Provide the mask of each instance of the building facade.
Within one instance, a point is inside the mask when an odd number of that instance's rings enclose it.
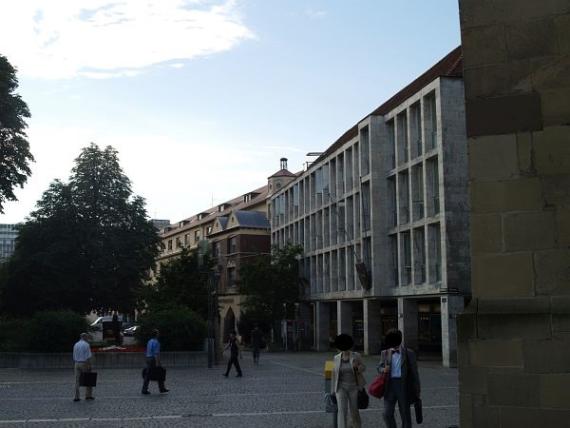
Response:
[[[421,352],[440,352],[445,366],[454,365],[456,360],[456,338],[455,315],[461,311],[470,292],[469,265],[467,163],[461,49],[457,48],[417,79],[352,127],[313,162],[302,174],[289,176],[286,184],[270,195],[269,209],[273,244],[282,246],[289,242],[302,245],[305,253],[300,262],[306,288],[298,314],[311,324],[313,347],[318,350],[328,349],[332,337],[341,332],[353,335],[357,346],[367,353],[379,352],[384,333],[391,327],[398,327],[403,331],[406,343]]]
[[[157,261],[157,270],[163,265],[179,255],[183,249],[207,251],[216,259],[215,278],[220,320],[217,327],[218,339],[223,339],[229,331],[235,330],[240,317],[240,304],[242,300],[238,287],[240,267],[254,256],[265,255],[270,252],[270,229],[267,217],[267,185],[259,188],[162,229],[160,234],[162,249]]]
[[[6,260],[14,253],[16,240],[18,233],[16,229],[17,225],[13,224],[0,224],[0,264]]]
[[[462,428],[487,428],[561,427],[569,425],[570,403],[567,398],[570,379],[570,40],[570,1],[538,2],[530,0],[490,2],[460,0],[461,30],[465,56],[466,120],[468,130],[472,253],[471,273],[473,298],[459,320],[459,372],[460,422]]]

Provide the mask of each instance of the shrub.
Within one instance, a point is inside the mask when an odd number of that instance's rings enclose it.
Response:
[[[68,352],[72,350],[73,345],[79,338],[80,333],[86,332],[88,328],[88,324],[83,316],[71,311],[47,311],[36,313],[31,320],[29,333],[30,339],[28,349],[33,352]]]
[[[5,351],[51,352],[71,352],[74,343],[79,339],[79,333],[87,331],[87,322],[83,316],[71,311],[46,311],[37,313],[30,319],[6,319],[0,322],[0,350]]]
[[[139,318],[138,323],[140,326],[136,333],[136,339],[141,344],[146,344],[148,340],[152,337],[152,330],[157,328],[160,332],[161,351],[181,351],[202,350],[204,345],[204,340],[206,336],[206,324],[204,320],[194,312],[186,308],[178,307],[145,313]]]

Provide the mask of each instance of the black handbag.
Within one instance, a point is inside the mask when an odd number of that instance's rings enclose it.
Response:
[[[156,366],[158,367],[153,367],[150,369],[150,373],[149,380],[154,381],[160,381],[164,382],[166,377],[166,369],[160,366]],[[148,368],[143,368],[142,373],[141,372],[143,380],[145,378],[147,374],[149,369]]]
[[[83,372],[80,374],[79,385],[82,387],[96,387],[97,381],[97,372]]]
[[[415,402],[414,405],[414,407],[416,419],[417,424],[421,424],[423,421],[423,414],[422,403],[421,399],[418,398]]]
[[[369,405],[369,396],[364,388],[363,388],[358,391],[357,400],[357,405],[358,409],[367,409]]]

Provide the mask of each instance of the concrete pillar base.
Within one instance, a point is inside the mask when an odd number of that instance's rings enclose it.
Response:
[[[329,350],[329,334],[330,312],[330,304],[325,302],[315,302],[315,320],[314,324],[315,328],[315,349],[318,351],[325,351]]]
[[[363,301],[364,335],[364,354],[369,355],[374,354],[378,354],[380,351],[382,337],[381,308],[381,302],[378,300],[367,299]]]
[[[409,298],[398,298],[398,329],[403,333],[403,341],[407,347],[416,351],[418,350],[418,308],[417,301]]]
[[[441,310],[442,356],[442,363],[444,367],[457,367],[457,315],[463,311],[464,307],[464,297],[455,295],[441,296]]]

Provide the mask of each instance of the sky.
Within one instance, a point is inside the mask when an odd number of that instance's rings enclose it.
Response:
[[[134,193],[145,197],[149,216],[175,222],[266,184],[268,177],[279,169],[279,158],[288,157],[289,171],[301,171],[308,152],[324,150],[361,119],[460,44],[458,0],[5,0],[0,3],[0,52],[18,69],[19,93],[31,109],[28,136],[35,162],[31,164],[32,175],[23,189],[16,189],[17,202],[6,202],[0,223],[23,222],[54,178],[67,181],[75,158],[90,143],[117,148],[122,168],[132,182]]]

